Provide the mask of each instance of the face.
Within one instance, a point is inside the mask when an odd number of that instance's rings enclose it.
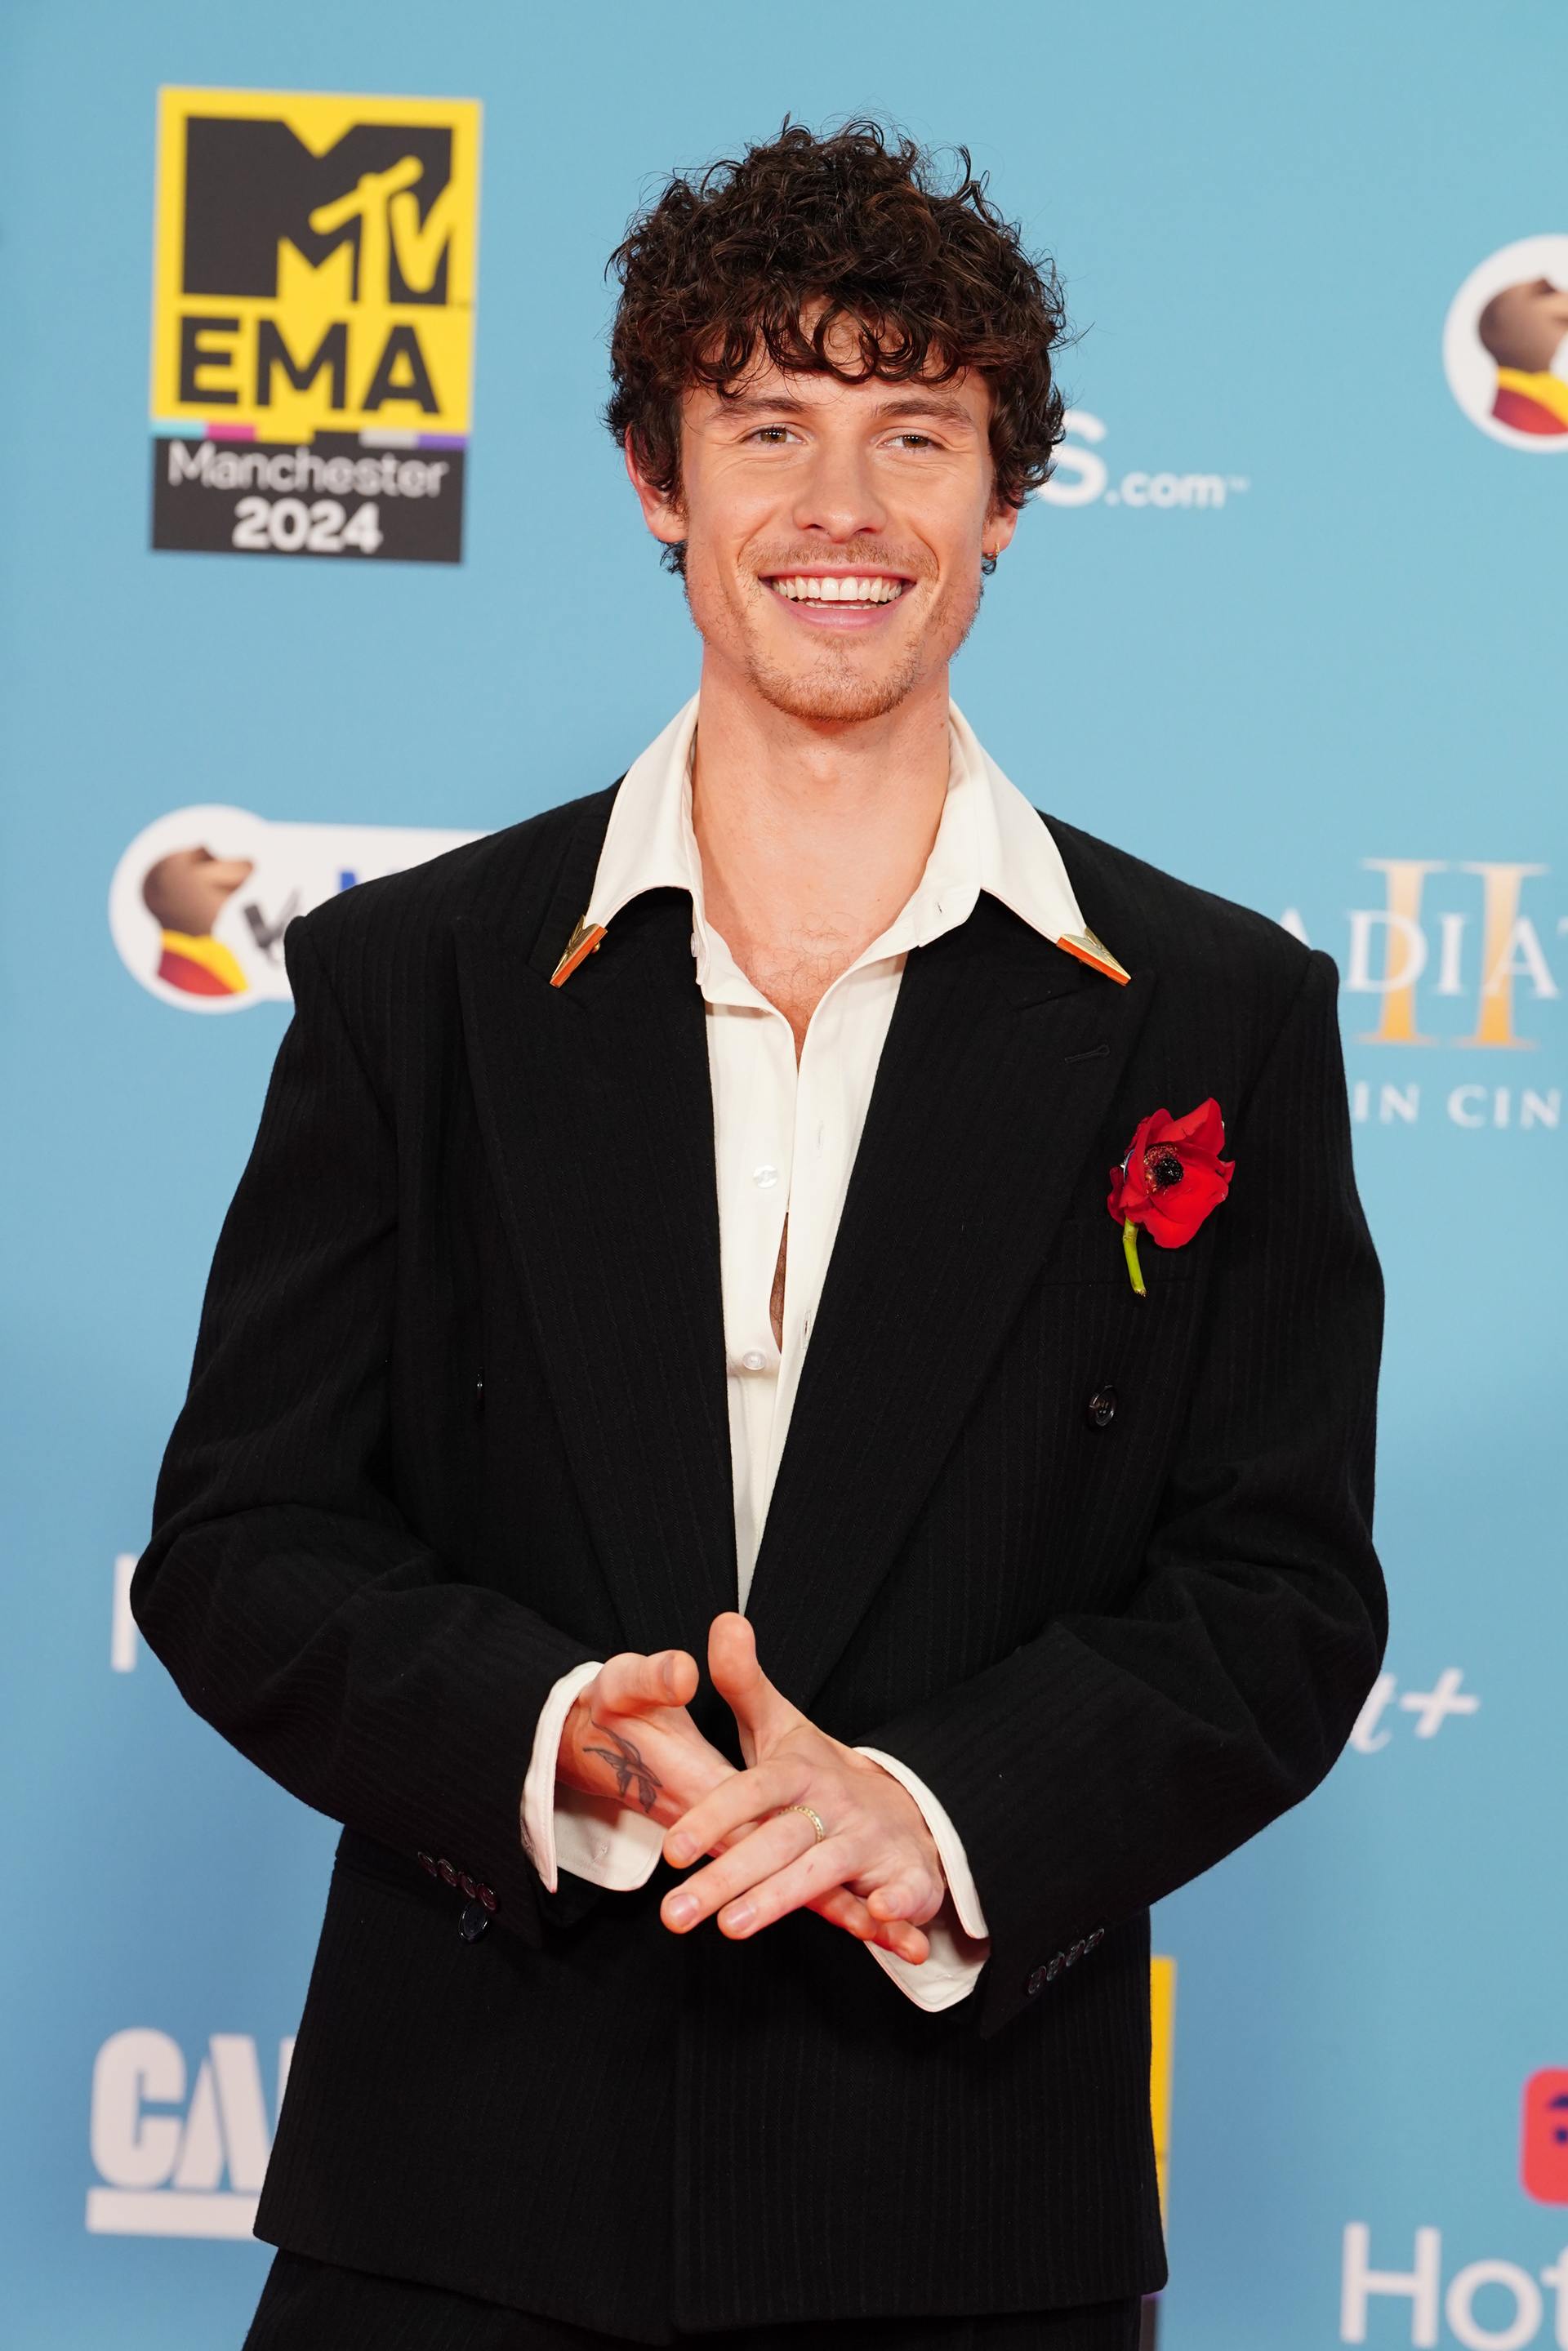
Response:
[[[705,388],[685,395],[682,427],[682,494],[678,505],[664,500],[641,479],[632,451],[627,462],[651,529],[669,544],[685,539],[689,606],[705,643],[705,664],[719,664],[775,709],[814,722],[855,724],[887,714],[923,684],[941,680],[978,610],[982,554],[997,554],[1011,538],[1016,511],[993,506],[989,387],[972,371],[940,384],[782,372],[764,360],[726,397]],[[856,365],[855,345],[846,333],[843,364]]]
[[[1500,364],[1532,372],[1548,369],[1557,348],[1568,334],[1568,293],[1542,277],[1505,287],[1486,305],[1477,324],[1480,341]]]
[[[142,884],[143,901],[162,927],[199,935],[210,932],[227,898],[253,872],[253,862],[246,859],[219,859],[204,845],[170,852],[149,869]]]

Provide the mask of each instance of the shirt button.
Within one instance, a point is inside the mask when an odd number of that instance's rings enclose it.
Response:
[[[744,1368],[750,1371],[760,1371],[765,1367],[766,1358],[761,1352],[754,1350],[746,1352],[741,1359]]]
[[[770,1188],[778,1182],[779,1171],[776,1166],[765,1164],[755,1168],[753,1172],[753,1181],[760,1188]]]
[[[690,938],[690,952],[694,957],[697,956],[699,950],[699,944],[697,935],[694,932]]]

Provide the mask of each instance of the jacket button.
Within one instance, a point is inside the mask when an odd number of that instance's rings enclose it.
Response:
[[[476,1413],[482,1413],[484,1409],[484,1378],[480,1374],[476,1380],[474,1393],[474,1406]]]
[[[1063,1955],[1065,1967],[1071,1968],[1083,1954],[1086,1947],[1082,1939],[1074,1942]]]
[[[476,1900],[465,1904],[458,1920],[459,1932],[465,1942],[475,1942],[487,1928],[489,1922],[489,1911]]]
[[[458,1884],[465,1895],[471,1900],[476,1898],[478,1890],[476,1882],[466,1871],[459,1871],[458,1876]]]
[[[1036,1967],[1029,1975],[1026,1984],[1026,1994],[1031,1998],[1037,1996],[1046,1981],[1046,1971],[1043,1968]]]
[[[477,1888],[477,1897],[486,1911],[493,1914],[497,1908],[497,1897],[491,1888],[486,1884],[481,1883]]]
[[[1045,1970],[1046,1981],[1054,1981],[1060,1973],[1064,1963],[1064,1955],[1059,1951],[1048,1964]]]
[[[434,1857],[427,1853],[420,1852],[416,1857],[421,1867],[430,1876],[434,1877],[437,1875],[437,1864]]]
[[[455,1887],[457,1884],[457,1872],[448,1859],[442,1857],[437,1864],[437,1872],[442,1880],[449,1886]]]
[[[1095,1949],[1103,1939],[1105,1931],[1103,1926],[1095,1928],[1086,1939],[1085,1951]]]
[[[1106,1384],[1096,1389],[1087,1400],[1086,1412],[1090,1425],[1103,1429],[1111,1423],[1116,1411],[1117,1391],[1113,1385]]]

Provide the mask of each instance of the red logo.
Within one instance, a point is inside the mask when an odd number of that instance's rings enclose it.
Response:
[[[1521,2137],[1521,2178],[1526,2191],[1535,2199],[1545,2203],[1568,2204],[1568,2068],[1539,2070],[1526,2081],[1523,2096]]]

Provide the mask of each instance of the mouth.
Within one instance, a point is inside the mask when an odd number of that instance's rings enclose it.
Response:
[[[776,600],[787,605],[795,616],[811,625],[839,628],[862,628],[877,624],[915,583],[907,576],[877,569],[839,569],[810,570],[791,569],[763,576],[764,585]]]

